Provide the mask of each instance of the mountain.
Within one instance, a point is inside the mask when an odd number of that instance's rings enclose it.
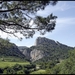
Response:
[[[51,60],[64,59],[68,57],[67,53],[69,52],[67,51],[74,49],[74,48],[60,43],[57,41],[52,40],[44,37],[38,37],[35,42],[35,46],[30,47],[32,50],[31,55],[31,59],[34,61],[41,59],[41,60],[46,61]]]
[[[38,37],[35,41],[35,45],[30,47],[30,48],[24,46],[20,46],[19,49],[25,56],[26,58],[32,61],[37,61],[35,62],[40,61],[46,61],[51,60],[64,59],[68,57],[67,53],[68,55],[68,51],[73,50],[71,49],[75,49],[74,48],[63,44],[58,42],[59,41],[55,41],[44,37]]]
[[[20,51],[16,45],[12,43],[11,43],[7,40],[0,38],[0,56],[10,56],[23,57],[21,58],[25,57],[22,53],[21,51],[20,53]]]
[[[44,45],[44,44],[47,44],[47,45],[50,44],[50,45],[53,44],[54,46],[56,43],[55,41],[44,37],[38,37],[35,42],[35,44],[36,46],[39,46],[39,45]],[[58,42],[57,43],[58,43]]]
[[[35,45],[30,47],[31,48],[29,48],[25,46],[19,46],[19,47],[12,43],[11,43],[7,40],[0,38],[0,56],[14,56],[27,59],[28,60],[33,62],[36,61],[36,62],[39,61],[44,61],[45,62],[51,60],[64,59],[68,57],[68,51],[72,50],[73,49],[75,48],[59,43],[60,42],[56,41],[43,37],[38,37],[35,41]]]

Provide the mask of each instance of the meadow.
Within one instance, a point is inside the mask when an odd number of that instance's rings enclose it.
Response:
[[[46,71],[42,69],[35,71],[30,74],[46,74]]]
[[[28,62],[13,62],[5,61],[7,62],[1,61],[0,62],[0,68],[3,68],[9,66],[7,67],[11,67],[15,65],[15,64],[26,65],[31,64]]]

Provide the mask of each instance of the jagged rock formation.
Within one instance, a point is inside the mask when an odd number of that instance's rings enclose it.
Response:
[[[40,59],[44,57],[44,55],[43,51],[35,49],[31,51],[30,53],[31,59],[31,61],[35,61]]]
[[[57,41],[56,41],[49,39],[48,39],[44,37],[38,37],[36,40],[36,45],[35,46],[31,46],[29,50],[29,48],[26,48],[23,50],[22,51],[20,50],[26,57],[32,61],[35,61],[40,59],[43,60],[47,61],[50,60],[55,59],[53,60],[59,59],[63,59],[68,57],[67,54],[69,50],[73,49],[73,47],[70,47],[66,45],[62,44]]]
[[[54,40],[47,39],[49,38],[42,37],[38,37],[35,42],[36,47],[37,46],[45,44],[53,44],[54,46],[55,42]]]
[[[21,52],[26,56],[24,57],[32,61],[35,61],[40,59],[43,58],[44,54],[43,51],[35,49],[33,50],[27,47],[21,46],[18,47]]]
[[[45,60],[46,61],[54,59],[54,60],[59,59],[63,59],[68,57],[67,54],[69,50],[74,49],[73,47],[70,47],[66,45],[62,44],[57,41],[56,41],[49,39],[48,39],[44,37],[38,37],[36,40],[36,45],[31,47],[32,50],[36,49],[39,50],[43,51],[44,55],[43,53],[44,57],[43,55],[42,60]],[[36,58],[36,57],[35,56],[35,58]]]
[[[24,46],[20,46],[18,47],[20,51],[24,54],[26,58],[30,60],[31,58],[30,54],[31,50],[30,48]]]
[[[53,60],[59,59],[63,59],[68,57],[67,54],[69,50],[74,49],[73,47],[70,47],[66,45],[62,44],[57,41],[56,41],[49,39],[48,39],[44,37],[38,37],[36,40],[36,45],[35,46],[31,46],[30,48],[23,46],[17,47],[15,44],[11,43],[8,41],[0,38],[0,57],[1,55],[6,56],[15,56],[19,57],[26,58],[29,60],[34,61],[41,60],[46,61],[54,59]]]

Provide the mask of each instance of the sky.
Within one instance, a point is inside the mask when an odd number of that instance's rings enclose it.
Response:
[[[7,34],[4,33],[0,31],[0,35],[2,38],[6,38],[8,35],[8,37],[10,40],[10,42],[14,43],[18,46],[25,46],[29,47],[33,45],[35,45],[35,41],[37,37],[41,36],[42,37],[46,37],[46,38],[54,40],[66,45],[73,47],[75,47],[75,1],[58,1],[58,3],[54,6],[49,5],[44,9],[46,10],[42,10],[38,11],[36,15],[39,15],[45,17],[51,14],[52,12],[53,14],[54,15],[58,17],[56,20],[56,25],[55,29],[51,32],[47,33],[44,35],[40,35],[40,33],[36,33],[33,37],[34,38],[25,39],[24,37],[22,41],[21,41],[17,38],[12,36],[11,38],[11,35]],[[18,36],[21,36],[19,33]]]

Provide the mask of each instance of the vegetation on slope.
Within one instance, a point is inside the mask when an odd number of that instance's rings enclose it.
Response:
[[[50,44],[45,42],[45,43],[42,44],[37,46],[33,46],[29,49],[33,49],[31,50],[35,49],[44,51],[45,57],[41,59],[34,62],[26,62],[28,61],[24,60],[23,56],[22,58],[19,58],[23,55],[19,52],[18,48],[11,43],[7,40],[1,39],[0,37],[0,74],[75,74],[75,50],[74,48],[70,47],[67,46],[59,43],[58,45],[58,43],[54,43],[53,41],[52,45],[50,42]],[[17,50],[17,51],[14,50],[18,49]],[[72,50],[73,48],[74,50]]]
[[[47,69],[47,73],[52,74],[75,74],[75,49],[71,51],[69,51],[68,55],[69,55],[68,59],[66,59],[59,64],[50,69],[51,68]]]
[[[24,57],[24,55],[20,52],[18,48],[15,44],[11,43],[6,39],[4,39],[0,38],[0,57],[3,56],[11,56],[20,57]]]
[[[32,46],[31,49],[34,50],[34,49],[41,50],[44,52],[44,57],[42,59],[38,60],[38,61],[42,61],[45,62],[51,60],[57,60],[66,59],[68,56],[68,51],[72,50],[70,49],[75,49],[73,47],[69,47],[69,46],[62,44],[58,42],[56,42],[52,40],[48,39],[44,37],[43,38],[39,37],[38,37],[36,41],[36,46]],[[39,38],[39,39],[38,40],[38,38]],[[36,61],[36,62],[37,62],[37,61]]]

